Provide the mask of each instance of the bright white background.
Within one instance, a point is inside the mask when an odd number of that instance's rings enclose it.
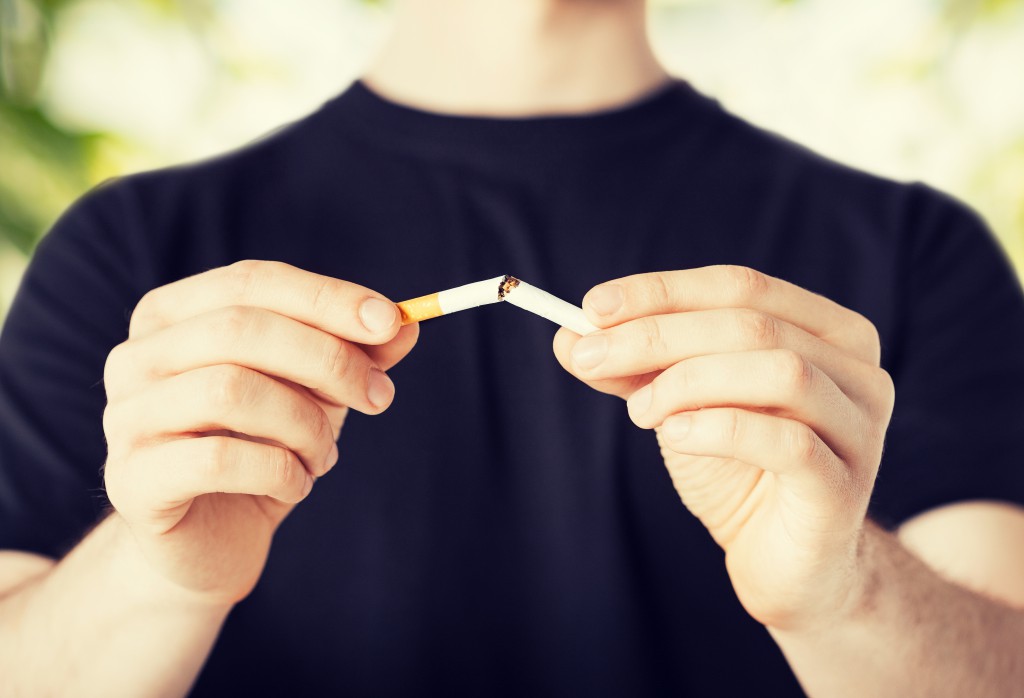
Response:
[[[913,0],[662,0],[651,5],[651,31],[660,56],[670,68],[745,117],[842,161],[893,178],[923,180],[956,194],[983,212],[1020,268],[1024,267],[1024,2]],[[317,107],[358,75],[387,30],[388,4],[335,0],[230,0],[169,3],[137,0],[79,0],[60,12],[50,30],[50,50],[37,97],[47,117],[66,131],[101,133],[90,150],[86,186],[110,176],[199,158],[243,144]],[[0,238],[0,316],[10,300],[26,259]],[[55,187],[43,183],[31,190],[54,216],[79,193],[75,186]],[[9,143],[8,162],[32,172],[32,155]]]

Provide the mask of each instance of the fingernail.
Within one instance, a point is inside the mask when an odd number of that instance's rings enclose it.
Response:
[[[331,450],[326,459],[324,467],[325,468],[325,472],[331,468],[336,464],[338,460],[339,454],[337,443],[333,443]]]
[[[620,309],[623,303],[624,295],[621,286],[614,284],[605,284],[593,288],[586,296],[585,301],[598,315],[611,315]]]
[[[606,336],[598,334],[586,336],[577,341],[572,350],[572,357],[575,363],[579,366],[586,369],[594,368],[606,359],[608,352],[608,341]]]
[[[397,317],[396,307],[392,304],[376,298],[367,298],[361,305],[358,312],[361,321],[367,330],[373,333],[379,333],[391,328]]]
[[[382,408],[386,406],[390,400],[394,392],[394,387],[392,382],[388,376],[380,370],[376,368],[371,368],[368,378],[367,395],[369,402],[376,408]]]
[[[309,495],[313,487],[315,479],[311,474],[307,474],[305,483],[303,488],[302,497],[304,498]]]
[[[678,441],[684,440],[690,431],[692,419],[690,415],[681,415],[673,415],[664,421],[662,428],[664,433],[669,440]]]
[[[652,404],[653,392],[652,386],[648,385],[637,391],[627,399],[627,406],[630,412],[634,415],[641,415],[647,412]]]

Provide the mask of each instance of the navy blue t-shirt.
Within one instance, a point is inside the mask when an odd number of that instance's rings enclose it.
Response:
[[[126,339],[129,315],[146,290],[241,259],[273,259],[368,286],[396,301],[509,272],[575,303],[596,283],[629,274],[723,263],[747,265],[829,297],[871,318],[881,333],[884,366],[894,377],[898,397],[870,513],[890,528],[938,504],[982,498],[1024,503],[1024,295],[1001,250],[976,214],[925,185],[893,183],[834,163],[736,118],[680,80],[624,107],[590,114],[513,119],[439,115],[394,104],[357,82],[312,115],[242,150],[196,164],[121,178],[89,193],[70,209],[39,245],[0,337],[0,546],[60,556],[103,514],[103,365],[109,350]],[[233,611],[195,689],[195,695],[337,694],[342,695],[800,695],[799,687],[767,631],[745,614],[731,589],[720,550],[678,500],[651,433],[632,426],[622,401],[593,391],[559,368],[550,348],[555,326],[513,307],[495,305],[424,323],[418,347],[391,373],[398,390],[394,405],[381,416],[350,415],[340,438],[341,462],[281,526],[256,591]]]

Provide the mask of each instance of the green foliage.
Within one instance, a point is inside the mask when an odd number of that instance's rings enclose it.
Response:
[[[54,125],[37,106],[22,106],[9,101],[0,103],[0,162],[4,163],[0,176],[0,228],[5,239],[23,253],[28,253],[62,207],[89,186],[88,157],[94,136],[67,132]]]
[[[67,2],[54,0],[32,3],[25,0],[0,0],[0,164],[0,238],[27,255],[58,212],[89,184],[87,155],[93,135],[69,133],[53,123],[37,102],[37,94],[49,46],[47,27],[54,16]]]
[[[87,188],[116,168],[103,159],[123,141],[119,133],[80,133],[60,124],[40,95],[56,27],[80,3],[75,0],[0,0],[0,256],[5,245],[26,256],[57,215]],[[1024,260],[1024,196],[1014,188],[1024,180],[1024,124],[1018,144],[979,154],[966,181],[971,191],[957,191],[987,214],[1018,261]],[[910,58],[915,69],[906,78],[921,84],[933,79],[962,38],[979,25],[1014,22],[1024,30],[1022,0],[930,0],[935,25],[922,31],[930,36],[923,49]],[[143,6],[155,12],[161,22],[176,23],[192,32],[215,55],[225,27],[216,27],[217,3],[213,0],[120,0],[126,8]],[[708,12],[783,5],[794,12],[811,3],[807,0],[650,0],[654,5]],[[388,0],[336,0],[367,5],[386,5]],[[841,21],[846,3],[834,0],[834,15]],[[249,81],[254,76],[229,74],[219,79]],[[220,69],[234,69],[226,62]]]

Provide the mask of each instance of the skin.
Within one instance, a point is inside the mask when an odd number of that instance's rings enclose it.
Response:
[[[396,0],[392,30],[383,51],[364,74],[363,80],[378,93],[395,101],[429,111],[486,116],[510,117],[589,112],[628,103],[664,83],[669,77],[654,55],[647,36],[643,0]]]
[[[104,480],[110,502],[127,521],[148,561],[169,579],[183,587],[229,604],[243,598],[258,580],[276,526],[311,491],[315,478],[325,475],[339,459],[336,443],[348,409],[377,415],[391,403],[395,389],[384,372],[413,348],[419,326],[401,328],[395,304],[369,289],[274,262],[245,262],[177,282],[145,296],[133,315],[128,341],[111,351],[104,376],[109,399],[103,422],[109,448]]]
[[[232,604],[247,594],[260,574],[276,523],[301,499],[306,482],[296,463],[308,474],[326,468],[331,439],[320,416],[302,429],[297,421],[287,433],[251,434],[251,430],[269,430],[282,390],[245,371],[261,372],[309,399],[302,416],[326,414],[333,428],[341,428],[345,395],[321,394],[320,387],[336,385],[323,376],[307,385],[300,376],[221,353],[197,375],[142,389],[148,378],[130,364],[148,361],[141,350],[122,348],[111,357],[111,380],[117,395],[103,421],[112,450],[105,477],[117,511],[89,533],[73,551],[59,561],[12,551],[0,551],[0,695],[184,695],[201,667]],[[405,0],[396,4],[393,37],[363,77],[382,94],[420,108],[496,115],[584,112],[628,102],[666,79],[647,45],[641,6],[635,2],[585,3],[562,0],[499,0],[482,7],[468,0]],[[246,288],[269,304],[279,297],[293,299],[293,306],[263,309],[298,320],[331,309],[318,328],[356,346],[385,370],[415,343],[416,330],[392,328],[371,338],[358,324],[339,324],[340,309],[351,322],[358,310],[331,302],[331,294],[317,291],[345,284],[313,276],[278,293],[264,292],[253,261],[220,273],[220,277],[238,279],[200,292],[181,284],[154,290],[134,315],[142,335],[154,330],[152,317],[192,327],[195,334],[165,335],[183,351],[218,345],[219,329],[246,325],[239,312],[227,311],[206,324],[180,316],[179,308],[194,307],[196,316],[226,306],[253,306],[238,294]],[[186,411],[161,414],[159,390],[179,395],[204,416],[195,429],[210,429],[202,444],[169,443],[161,429],[188,426]],[[265,334],[274,323],[253,321],[249,333],[233,344],[241,352],[284,342]],[[324,358],[323,336],[312,342],[309,332],[302,334],[303,355]],[[147,344],[167,369],[177,358],[152,341]],[[259,473],[261,485],[242,488],[239,480]],[[263,440],[286,439],[278,447],[255,448]],[[289,410],[301,403],[292,394]],[[130,405],[140,408],[137,420]]]
[[[586,295],[583,307],[589,319],[602,330],[582,338],[563,328],[554,338],[554,353],[564,368],[597,390],[624,398],[630,417],[638,427],[655,431],[667,469],[682,501],[724,550],[731,583],[747,612],[769,629],[810,696],[917,696],[1005,695],[1008,686],[1024,685],[1024,612],[1024,515],[1013,505],[971,502],[929,512],[906,524],[900,537],[936,564],[930,569],[894,537],[867,520],[866,512],[894,402],[893,382],[881,367],[878,332],[866,318],[825,298],[748,268],[721,266],[632,276],[599,285]]]
[[[1023,685],[1014,649],[1024,645],[1018,608],[1024,605],[1024,516],[1017,507],[970,501],[926,513],[901,527],[898,539],[863,519],[891,397],[891,384],[877,366],[877,340],[866,322],[834,304],[787,287],[767,304],[742,283],[759,277],[735,270],[724,273],[738,295],[715,306],[718,278],[705,271],[700,284],[687,271],[685,294],[659,295],[657,277],[639,277],[625,287],[627,314],[600,316],[587,296],[586,310],[596,325],[633,337],[615,350],[618,375],[579,374],[593,386],[625,398],[665,374],[651,411],[630,410],[642,428],[656,428],[677,489],[727,551],[730,575],[747,609],[767,626],[811,696],[1005,695],[1007,686]],[[415,344],[416,328],[369,333],[358,319],[359,304],[375,292],[274,264],[248,262],[154,290],[134,313],[131,339],[111,354],[106,382],[112,398],[103,422],[110,448],[106,484],[117,509],[60,561],[0,550],[0,695],[169,696],[187,693],[233,604],[258,580],[276,525],[305,495],[309,475],[323,476],[335,459],[332,446],[348,408],[373,413],[367,391],[370,362],[386,371]],[[364,76],[370,86],[385,97],[425,110],[498,116],[586,112],[628,103],[667,79],[647,41],[642,0],[398,0],[392,39]],[[700,378],[701,404],[670,380],[697,377],[677,364],[699,360],[714,369]],[[682,439],[668,438],[667,416],[693,412],[690,433]],[[556,338],[556,357],[575,373],[570,354],[577,337],[563,331]],[[279,363],[259,348],[301,346],[302,360]],[[731,386],[720,371],[729,366],[751,373],[751,386]],[[706,321],[706,344],[695,346],[682,328]],[[646,349],[657,349],[664,365],[642,368]],[[661,327],[653,318],[691,314]],[[650,283],[647,311],[642,306],[644,278]],[[729,353],[751,355],[744,367]],[[759,543],[779,556],[759,555]],[[782,370],[774,383],[765,368]],[[852,421],[845,425],[826,405]]]
[[[116,510],[59,564],[26,554],[6,553],[1,566],[7,594],[0,602],[0,693],[7,695],[171,695],[187,693],[232,605],[246,596],[260,577],[276,527],[338,460],[336,442],[349,408],[372,415],[387,409],[395,390],[384,372],[405,356],[418,338],[418,325],[400,328],[397,307],[378,292],[275,262],[246,261],[178,281],[146,294],[132,315],[129,339],[109,353],[104,379],[109,401],[102,420],[109,450],[104,474],[108,496]],[[100,653],[83,641],[81,633],[105,637]]]
[[[821,569],[849,570],[855,562],[857,544],[894,399],[893,383],[880,367],[878,337],[868,320],[819,296],[740,267],[720,267],[631,277],[593,289],[583,303],[589,318],[605,330],[580,339],[566,330],[556,335],[555,352],[562,365],[596,389],[626,398],[630,418],[641,428],[655,430],[669,474],[684,504],[697,516],[726,553],[726,564],[740,600],[756,620],[779,628],[809,624],[852,594],[849,575],[821,575]],[[619,307],[606,315],[598,310]]]

